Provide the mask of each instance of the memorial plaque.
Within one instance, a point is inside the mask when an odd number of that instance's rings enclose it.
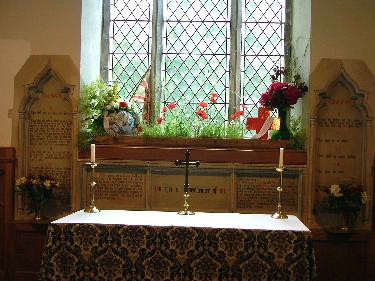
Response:
[[[217,211],[226,212],[230,211],[231,195],[231,180],[230,171],[223,169],[193,168],[189,168],[189,198],[190,210],[195,211]],[[179,211],[183,209],[184,200],[183,196],[184,192],[185,168],[151,168],[151,210],[168,210]]]
[[[356,102],[349,90],[342,83],[338,83],[331,91],[326,100],[326,105],[319,112],[317,122],[317,144],[316,157],[317,161],[316,170],[317,183],[320,188],[343,182],[343,181],[362,182],[364,141],[365,125],[366,123]]]
[[[28,137],[29,141],[28,146],[28,173],[35,175],[47,175],[56,179],[59,183],[59,187],[55,190],[53,204],[56,212],[70,210],[70,201],[72,165],[72,128],[73,120],[71,104],[64,97],[65,94],[59,93],[41,93],[39,98],[31,106],[29,112]],[[51,213],[55,212],[51,210]]]
[[[238,212],[265,213],[272,213],[276,211],[277,207],[277,196],[278,196],[276,188],[280,185],[279,173],[275,171],[259,170],[243,170],[236,172],[236,192],[237,196],[236,203],[236,208]],[[300,172],[296,171],[285,171],[283,177],[283,210],[290,214],[299,215],[299,198],[298,194],[300,179]]]
[[[146,209],[146,198],[145,194],[146,174],[146,169],[142,167],[113,166],[109,165],[98,165],[95,174],[96,189],[95,194],[95,205],[100,209],[135,209],[139,210]],[[91,178],[91,168],[87,168],[86,173],[87,191],[89,191]],[[86,198],[89,198],[88,193]]]

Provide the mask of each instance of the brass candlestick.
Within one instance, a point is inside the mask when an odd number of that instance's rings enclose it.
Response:
[[[283,172],[287,169],[283,166],[281,167],[277,167],[276,170],[280,175],[280,184],[277,188],[278,194],[278,201],[277,210],[271,217],[275,219],[286,219],[289,217],[283,212],[282,208],[282,204],[283,178]]]
[[[184,210],[179,211],[178,214],[181,215],[192,215],[196,214],[194,212],[189,210],[189,206],[190,206],[188,202],[188,197],[190,196],[187,191],[186,193],[185,191],[184,196]]]
[[[96,213],[101,211],[95,206],[95,188],[96,184],[95,179],[95,168],[97,165],[97,163],[93,162],[89,162],[91,163],[85,163],[90,166],[91,166],[92,170],[91,176],[90,191],[90,205],[85,207],[84,212],[91,213]]]

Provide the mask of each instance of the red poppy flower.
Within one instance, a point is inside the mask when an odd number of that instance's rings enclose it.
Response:
[[[216,104],[217,104],[217,99],[216,99],[212,97],[210,99],[211,103]]]
[[[205,102],[200,102],[199,105],[201,107],[206,107],[209,105]]]
[[[127,102],[123,101],[121,101],[120,103],[119,101],[119,106],[120,108],[127,107],[128,106]]]
[[[218,94],[214,92],[212,93],[211,94],[210,101],[215,104],[217,103],[218,95]]]
[[[162,117],[158,117],[156,120],[157,125],[158,124],[161,124],[163,120],[163,118]]]
[[[168,109],[165,105],[162,109],[162,112],[165,112],[163,113],[167,112]]]
[[[235,112],[235,113],[230,115],[231,118],[234,119],[238,118],[239,116],[243,116],[244,115],[244,111],[239,111]]]
[[[172,102],[173,103],[169,103],[167,106],[168,108],[172,110],[173,109],[176,107],[176,104]]]
[[[207,119],[208,118],[207,113],[203,110],[198,110],[194,112],[203,119]]]

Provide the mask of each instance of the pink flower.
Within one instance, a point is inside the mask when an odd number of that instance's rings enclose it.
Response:
[[[167,112],[168,109],[165,105],[162,109],[163,114],[164,113]]]

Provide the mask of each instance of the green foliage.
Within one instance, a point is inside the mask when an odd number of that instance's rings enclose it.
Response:
[[[305,148],[305,143],[307,138],[305,129],[302,126],[302,119],[301,117],[295,118],[291,117],[290,120],[289,126],[290,134],[290,139],[288,147],[292,149],[296,149],[296,150]]]
[[[110,87],[105,82],[100,79],[98,79],[83,87],[80,98],[79,109],[81,120],[81,126],[78,138],[78,145],[80,149],[85,149],[89,144],[93,142],[94,137],[104,135],[122,133],[124,125],[123,123],[118,127],[116,127],[116,132],[112,128],[105,130],[104,125],[104,119],[106,115],[109,118],[121,118],[121,116],[125,116],[121,121],[126,120],[126,115],[120,115],[124,112],[128,112],[134,118],[134,122],[127,124],[132,124],[131,128],[138,126],[139,120],[137,115],[127,102],[121,100],[117,90],[117,86]]]
[[[244,126],[241,122],[231,121],[226,128],[226,138],[236,139],[240,139],[244,137]]]
[[[206,122],[203,124],[202,125],[203,121],[201,124],[199,122],[196,131],[196,137],[211,138],[224,138],[225,136],[225,129],[224,124],[210,123]]]
[[[169,109],[162,116],[159,124],[143,124],[143,137],[180,137],[203,138],[243,138],[244,132],[243,124],[237,120],[233,120],[227,124],[224,122],[220,122],[216,120],[210,122],[210,121],[197,116],[191,117],[190,114],[196,114],[193,112],[186,112],[186,110],[182,108],[175,108]]]

